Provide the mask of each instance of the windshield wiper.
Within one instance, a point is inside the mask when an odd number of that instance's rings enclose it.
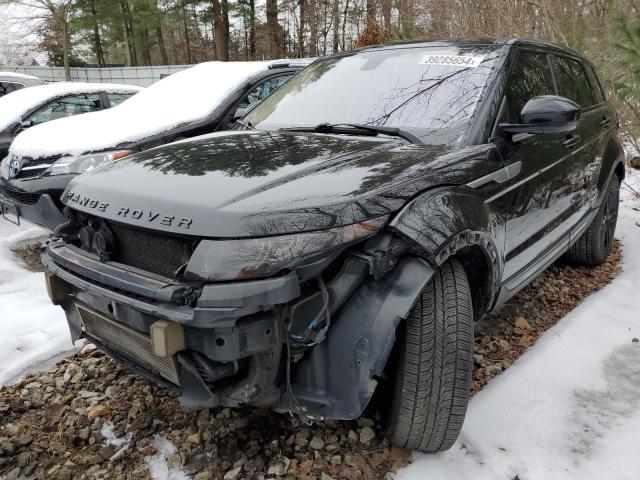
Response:
[[[289,131],[314,132],[319,133],[353,133],[357,134],[358,130],[366,132],[370,132],[375,135],[380,134],[398,137],[415,144],[424,144],[419,138],[411,133],[395,127],[388,127],[354,123],[321,123],[313,127],[295,127],[283,128],[280,130]],[[340,127],[350,127],[356,131],[352,132]]]

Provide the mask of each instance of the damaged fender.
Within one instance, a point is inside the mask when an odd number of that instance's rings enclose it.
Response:
[[[332,320],[330,332],[325,341],[317,345],[299,362],[295,364],[292,381],[292,392],[295,401],[306,406],[304,411],[291,404],[287,394],[283,396],[278,410],[294,412],[318,418],[323,417],[350,420],[360,416],[371,399],[395,341],[395,333],[398,323],[407,317],[422,290],[434,274],[433,268],[424,260],[414,256],[403,258],[393,270],[379,280],[369,277],[349,299]]]

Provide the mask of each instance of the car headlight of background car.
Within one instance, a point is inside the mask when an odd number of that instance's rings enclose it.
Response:
[[[199,243],[185,272],[203,280],[216,281],[250,279],[270,276],[284,269],[302,265],[320,254],[325,254],[363,240],[377,233],[386,223],[388,216],[384,216],[354,224],[325,230],[269,237],[227,240],[204,240]],[[194,270],[188,267],[197,265],[200,269]]]
[[[54,175],[77,174],[81,174],[108,162],[121,159],[133,153],[128,150],[119,150],[117,151],[103,152],[84,155],[76,158],[68,157],[61,158],[48,168],[45,174],[50,176]]]

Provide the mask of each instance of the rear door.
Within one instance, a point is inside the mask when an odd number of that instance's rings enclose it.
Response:
[[[607,115],[603,97],[594,91],[587,75],[586,66],[579,59],[553,54],[552,59],[553,70],[557,86],[558,94],[576,102],[581,106],[581,117],[577,129],[567,138],[573,138],[577,144],[573,147],[575,156],[574,162],[580,167],[576,172],[580,177],[579,181],[575,183],[577,190],[575,198],[577,218],[574,224],[578,223],[579,217],[584,216],[594,203],[597,193],[596,180],[600,170],[604,146],[604,139],[602,122]]]

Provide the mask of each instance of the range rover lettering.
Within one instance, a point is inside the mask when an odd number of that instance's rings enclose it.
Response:
[[[579,55],[552,44],[524,40],[460,41],[384,45],[321,58],[306,68],[245,116],[235,130],[166,145],[112,162],[71,181],[64,197],[68,219],[42,253],[51,299],[65,310],[73,339],[86,337],[123,364],[180,391],[183,404],[193,407],[256,405],[312,419],[355,419],[376,402],[393,444],[434,453],[452,446],[465,417],[472,368],[473,323],[501,305],[559,257],[584,265],[599,265],[610,251],[617,215],[619,185],[625,173],[615,111],[606,100],[592,64]]]

